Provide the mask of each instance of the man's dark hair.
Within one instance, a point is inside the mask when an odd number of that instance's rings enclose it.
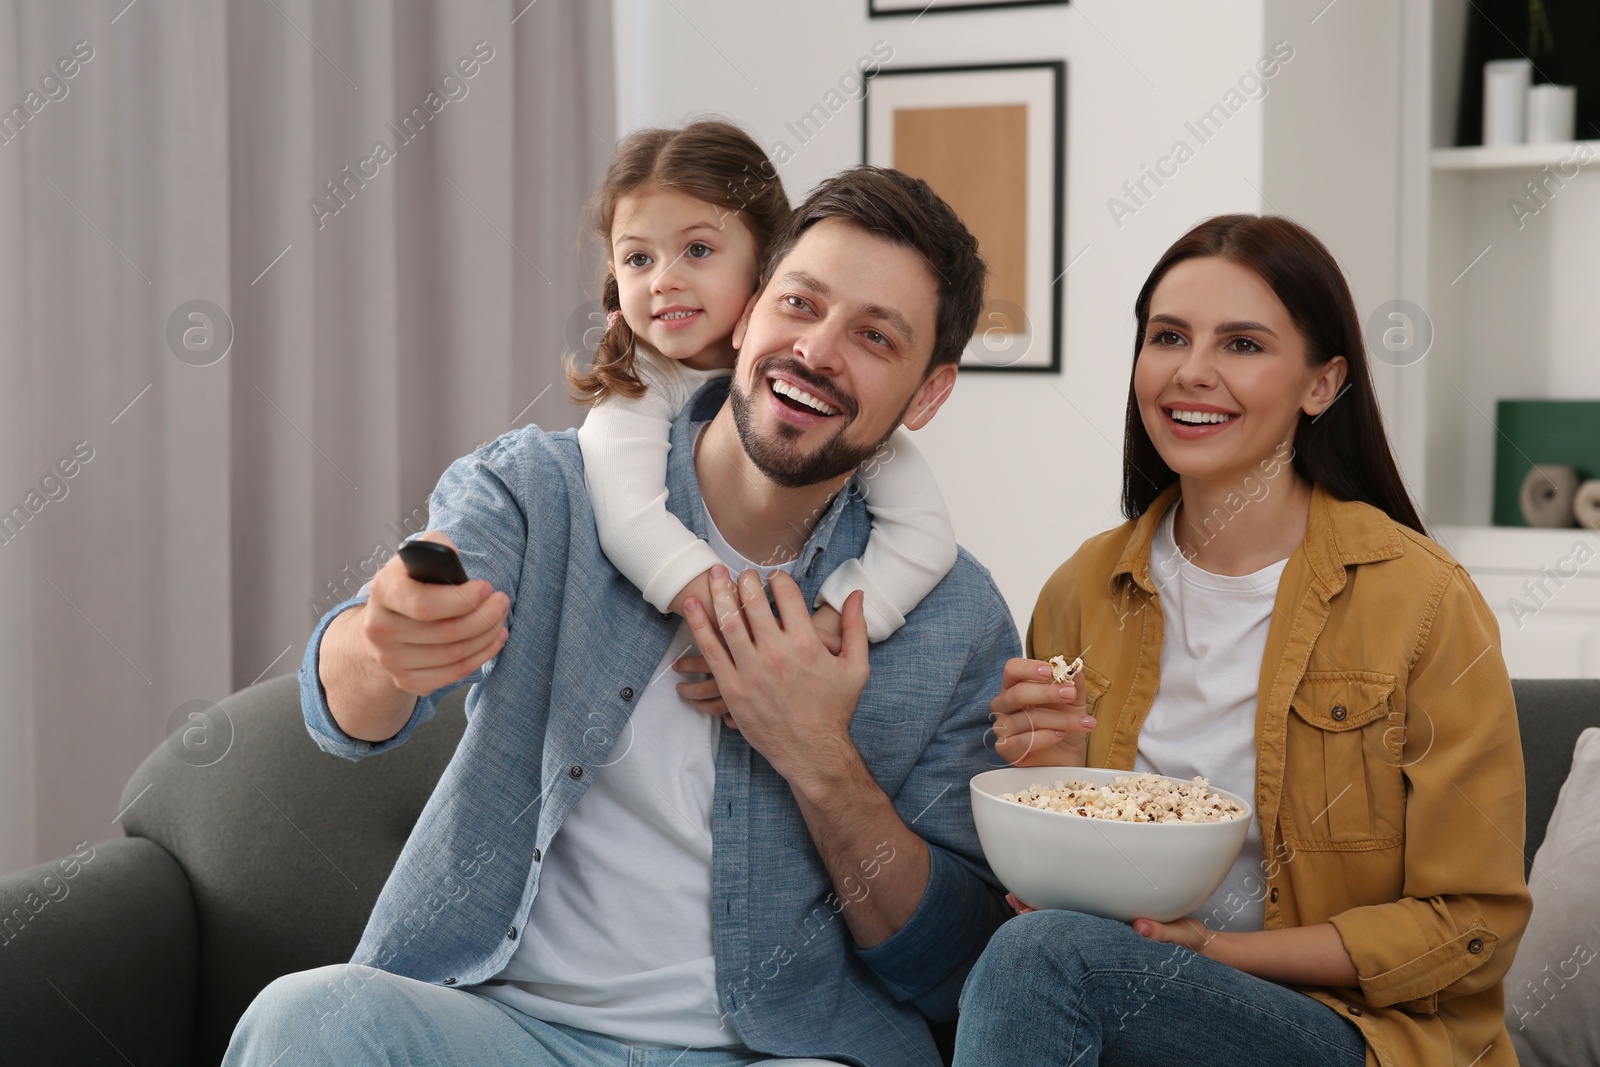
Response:
[[[984,284],[988,269],[978,253],[977,242],[954,211],[922,180],[888,168],[860,165],[835,175],[818,186],[794,212],[789,223],[771,247],[762,270],[763,280],[770,281],[777,266],[810,227],[825,219],[840,218],[919,253],[934,273],[938,295],[934,342],[928,373],[943,363],[958,363],[974,332],[984,300]]]

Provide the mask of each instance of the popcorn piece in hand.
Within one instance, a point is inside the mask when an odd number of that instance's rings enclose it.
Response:
[[[1216,822],[1243,816],[1248,809],[1210,789],[1208,779],[1197,776],[1189,782],[1175,782],[1154,774],[1120,775],[1109,785],[1098,786],[1076,780],[1056,780],[1050,789],[1035,783],[1019,793],[1001,793],[999,798],[1040,809],[1095,818],[1144,823]]]
[[[1049,662],[1052,669],[1052,681],[1056,684],[1062,684],[1073,680],[1084,667],[1081,657],[1075,659],[1069,664],[1064,656],[1059,655],[1052,658]]]

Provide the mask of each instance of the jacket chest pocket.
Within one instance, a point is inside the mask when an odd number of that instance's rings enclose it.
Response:
[[[1082,669],[1081,676],[1085,691],[1085,714],[1098,717],[1101,701],[1111,687],[1111,680],[1087,664]]]
[[[1293,696],[1286,727],[1286,761],[1281,808],[1285,839],[1295,848],[1316,851],[1365,851],[1395,847],[1403,841],[1405,789],[1396,731],[1390,716],[1395,677],[1375,672],[1307,672]]]

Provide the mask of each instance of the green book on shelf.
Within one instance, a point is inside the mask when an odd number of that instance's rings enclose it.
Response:
[[[1530,468],[1535,465],[1555,464],[1576,467],[1580,480],[1600,477],[1600,400],[1549,400],[1503,399],[1498,402],[1493,509],[1493,525],[1525,527],[1519,501],[1521,486]]]

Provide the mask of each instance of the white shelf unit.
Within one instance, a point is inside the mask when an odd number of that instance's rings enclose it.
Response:
[[[1589,315],[1600,291],[1600,141],[1489,147],[1452,147],[1468,0],[1413,0],[1416,32],[1407,44],[1408,59],[1429,75],[1407,83],[1401,111],[1415,117],[1409,131],[1422,142],[1407,154],[1399,194],[1413,221],[1400,229],[1402,290],[1421,295],[1434,335],[1427,357],[1401,370],[1400,401],[1390,419],[1422,447],[1406,469],[1434,534],[1462,561],[1499,617],[1507,662],[1514,677],[1600,677],[1600,534],[1575,528],[1554,531],[1491,527],[1497,400],[1600,398],[1600,326]],[[1558,585],[1548,570],[1571,558],[1579,541],[1594,546],[1594,556]]]
[[[1468,167],[1434,165],[1428,178],[1427,309],[1433,328],[1432,348],[1425,360],[1427,448],[1423,497],[1432,520],[1448,524],[1488,525],[1492,508],[1496,402],[1506,398],[1600,398],[1600,330],[1594,327],[1592,310],[1600,283],[1600,154],[1566,178],[1544,153],[1526,153],[1526,161],[1506,162],[1503,149],[1464,149],[1451,153],[1495,153]]]
[[[1546,144],[1528,144],[1505,146],[1480,146],[1436,148],[1430,153],[1434,171],[1534,170],[1547,166],[1559,169],[1563,163],[1581,159],[1586,161],[1584,168],[1600,162],[1600,140]]]
[[[1449,526],[1436,528],[1433,535],[1469,572],[1499,621],[1503,654],[1513,677],[1600,677],[1600,532],[1582,529],[1531,529]]]

